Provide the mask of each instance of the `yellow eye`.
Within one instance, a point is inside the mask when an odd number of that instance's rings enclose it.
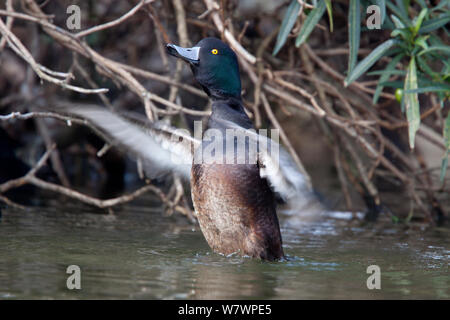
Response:
[[[215,55],[218,54],[218,50],[216,49],[214,49],[210,52]]]

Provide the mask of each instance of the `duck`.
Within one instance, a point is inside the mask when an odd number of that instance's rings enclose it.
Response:
[[[237,255],[269,261],[277,261],[285,258],[279,220],[277,214],[277,204],[280,200],[288,202],[294,199],[310,197],[311,189],[307,179],[299,170],[289,153],[275,140],[257,133],[253,124],[245,110],[241,94],[242,88],[237,54],[224,42],[217,38],[210,37],[203,39],[190,49],[171,44],[165,45],[168,54],[187,63],[190,67],[194,77],[211,100],[211,112],[201,136],[192,136],[188,130],[173,127],[165,122],[159,121],[143,124],[109,109],[91,105],[65,110],[70,114],[88,121],[109,144],[123,149],[142,162],[147,177],[151,179],[174,173],[189,181],[194,211],[205,240],[213,251],[224,256]],[[226,135],[230,131],[244,135],[243,143],[239,143],[239,137]]]

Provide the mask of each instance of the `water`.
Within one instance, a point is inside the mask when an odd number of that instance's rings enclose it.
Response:
[[[197,226],[189,224],[184,218],[163,216],[160,210],[152,210],[143,205],[127,205],[109,215],[83,206],[55,203],[50,207],[35,208],[29,211],[4,209],[0,224],[0,299],[175,299],[384,299],[399,298],[450,299],[449,285],[450,231],[444,227],[425,230],[380,224],[362,228],[359,223],[350,222],[340,215],[332,214],[326,219],[299,226],[281,216],[282,231],[285,251],[290,258],[286,261],[271,263],[236,256],[226,257],[211,252]],[[68,290],[66,268],[70,265],[78,265],[81,269],[81,290]],[[381,290],[367,290],[367,267],[374,264],[381,268]]]

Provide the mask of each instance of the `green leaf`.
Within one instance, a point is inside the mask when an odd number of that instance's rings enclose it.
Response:
[[[403,89],[404,87],[404,82],[402,81],[387,81],[383,82],[380,82],[381,85],[384,86],[388,87],[397,88]]]
[[[418,84],[418,88],[427,87],[434,87],[449,88],[450,83],[440,82],[440,78],[436,81],[429,80],[425,75],[418,71],[417,70]],[[418,60],[416,56],[416,58],[416,63]]]
[[[409,144],[411,149],[414,149],[415,136],[418,129],[420,125],[420,108],[417,93],[407,93],[408,91],[418,89],[417,78],[417,72],[415,59],[416,58],[412,57],[409,64],[408,68],[404,86],[404,94],[406,115],[408,124]]]
[[[403,16],[408,16],[407,7],[409,7],[409,1],[407,0],[395,0],[396,4]]]
[[[423,50],[418,54],[421,55],[422,55],[429,52],[436,51],[443,52],[450,55],[450,46],[433,46]]]
[[[429,36],[429,41],[431,46],[443,46],[444,44],[439,37],[434,34],[431,33],[426,36]]]
[[[292,0],[289,6],[286,11],[279,31],[274,49],[272,54],[275,56],[278,53],[285,43],[296,21],[302,5],[296,0]]]
[[[354,68],[357,62],[357,57],[360,44],[360,24],[361,26],[360,17],[361,16],[360,9],[360,0],[350,0],[349,15],[348,19],[349,23],[349,55],[348,70],[348,74],[350,74]]]
[[[406,26],[402,23],[398,17],[392,14],[391,17],[391,18],[394,23],[394,24],[397,29],[404,29]]]
[[[450,85],[440,84],[436,84],[433,86],[421,87],[416,89],[410,90],[405,91],[405,93],[418,93],[437,92],[450,92]]]
[[[392,47],[398,43],[398,40],[391,39],[384,42],[377,47],[365,58],[355,67],[351,73],[347,75],[347,77],[344,82],[344,85],[347,86],[358,78],[373,65],[377,61]]]
[[[437,72],[435,72],[429,67],[425,61],[421,56],[417,56],[417,61],[419,68],[423,71],[428,75],[433,78],[437,76],[439,76]]]
[[[407,40],[411,37],[411,33],[409,29],[405,28],[401,29],[396,29],[392,31],[390,36],[393,38],[397,37],[399,34],[404,39],[402,40],[409,41]]]
[[[400,218],[392,214],[391,217],[392,222],[393,224],[397,224],[400,223]]]
[[[417,34],[422,24],[423,20],[428,12],[429,11],[425,8],[423,9],[422,9],[417,18],[415,22],[414,29],[414,34]]]
[[[386,1],[386,5],[389,9],[391,11],[398,17],[405,26],[410,27],[411,25],[411,23],[407,15],[404,14],[403,10],[401,10],[393,4],[392,3],[391,1]],[[392,19],[392,14],[391,17]]]
[[[312,10],[308,15],[297,38],[295,43],[296,47],[298,47],[307,40],[308,37],[323,15],[325,11],[326,7],[325,2],[324,0],[320,0],[320,1],[317,5],[317,7]]]
[[[386,74],[391,75],[399,75],[404,76],[406,75],[406,71],[402,70],[375,70],[377,71],[368,72],[365,74],[369,76],[378,75],[382,75]]]
[[[398,63],[404,56],[404,54],[399,54],[393,58],[386,67],[384,71],[386,72],[382,74],[379,79],[378,84],[373,97],[373,104],[377,104],[380,95],[384,87],[382,83],[388,80],[391,75],[392,74],[396,71],[400,71],[395,69],[395,68]]]
[[[388,30],[392,30],[395,29],[395,26],[391,20],[388,14],[386,13],[385,17],[384,28],[384,29]]]
[[[422,23],[422,25],[418,33],[421,34],[428,33],[435,30],[440,28],[450,22],[450,13],[446,13],[437,18],[428,20]]]
[[[428,47],[427,40],[429,36],[427,35],[425,36],[421,36],[417,37],[417,38],[414,43],[418,46],[426,50],[428,49]]]
[[[436,11],[443,9],[446,5],[447,6],[446,10],[450,9],[450,1],[448,0],[441,0],[439,4],[431,9],[432,13],[434,11]]]
[[[443,74],[449,76],[450,76],[450,60],[448,61],[442,61],[444,65],[444,67],[442,71]]]
[[[333,20],[332,9],[331,0],[325,0],[327,12],[328,14],[330,26],[330,31],[333,32]]]
[[[446,150],[443,157],[442,161],[440,179],[443,183],[445,177],[448,164],[448,159],[450,152],[450,112],[449,112],[446,119],[444,126],[443,133]]]

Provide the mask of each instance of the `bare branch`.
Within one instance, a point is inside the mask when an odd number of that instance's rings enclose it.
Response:
[[[154,1],[155,0],[141,0],[139,3],[128,12],[119,18],[110,22],[100,25],[91,28],[86,30],[81,31],[76,34],[75,33],[75,37],[80,38],[96,32],[110,28],[119,24],[133,16],[143,5],[148,4]]]

